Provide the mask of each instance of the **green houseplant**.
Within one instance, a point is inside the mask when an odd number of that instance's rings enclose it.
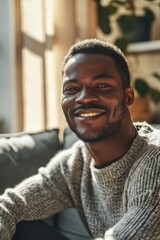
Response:
[[[120,47],[123,52],[126,52],[129,43],[145,41],[150,41],[150,33],[152,25],[156,17],[155,8],[159,10],[160,5],[158,0],[94,0],[97,4],[98,26],[99,26],[98,30],[100,34],[98,37],[106,39],[112,42],[119,47]],[[138,118],[143,117],[139,120],[143,120],[145,119],[149,121],[150,117],[150,100],[155,104],[160,103],[160,90],[151,86],[147,83],[147,79],[141,77],[133,80],[133,86],[136,90],[136,96],[135,101],[137,105],[133,107],[137,115],[138,112]],[[156,73],[153,73],[153,77],[156,81],[160,81],[160,75]],[[143,108],[143,104],[146,111],[142,115]],[[141,106],[141,102],[143,102]]]
[[[135,89],[140,97],[148,97],[156,104],[160,103],[160,90],[159,90],[156,88],[149,86],[149,85],[146,81],[146,80],[141,78],[137,78],[134,80],[134,84],[133,84]],[[153,73],[153,77],[154,76],[156,80],[160,82],[160,74],[156,73]]]
[[[151,101],[152,102],[154,106],[155,106],[160,103],[160,87],[159,89],[155,87],[150,86],[147,82],[146,79],[139,78],[135,78],[133,82],[133,87],[135,88],[137,96],[136,94],[136,96],[133,104],[130,109],[131,114],[134,121],[146,121],[151,122],[153,118],[157,113],[156,110],[151,110],[150,105]],[[152,74],[155,81],[157,81],[157,86],[159,85],[160,79],[160,74],[159,74],[155,72],[155,73]]]
[[[155,19],[155,15],[153,11],[147,5],[147,3],[152,3],[157,1],[155,0],[146,0],[142,1],[145,3],[141,4],[142,0],[136,1],[138,0],[111,0],[105,1],[104,5],[104,1],[100,0],[94,0],[97,2],[98,20],[98,24],[103,33],[107,35],[112,33],[113,29],[112,28],[112,21],[113,15],[116,19],[116,22],[120,31],[121,31],[121,36],[116,38],[114,43],[124,51],[126,50],[128,43],[133,42],[145,41],[149,40],[150,36],[151,25]],[[139,33],[140,30],[140,35]]]

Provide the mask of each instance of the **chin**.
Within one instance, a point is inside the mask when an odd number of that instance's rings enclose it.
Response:
[[[88,143],[94,143],[102,141],[102,140],[106,139],[106,136],[94,136],[82,137],[78,136],[83,142]]]
[[[98,132],[91,130],[93,131],[88,132],[90,131],[88,131],[84,133],[83,133],[80,131],[74,131],[75,133],[78,137],[80,139],[83,141],[88,143],[101,141],[110,137],[107,132],[101,131],[102,132]]]
[[[89,130],[90,129],[82,130],[84,129],[71,128],[74,133],[78,136],[78,138],[85,142],[96,142],[101,141],[107,139],[105,140],[112,138],[117,135],[117,133],[121,127],[123,119],[124,118],[120,118],[119,120],[113,123],[112,123],[105,125],[103,129],[93,129],[93,128]]]

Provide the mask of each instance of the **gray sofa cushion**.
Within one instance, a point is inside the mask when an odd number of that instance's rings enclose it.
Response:
[[[89,234],[79,216],[78,212],[73,208],[68,208],[59,213],[56,218],[55,225],[56,227],[60,232],[71,240],[90,240],[91,238]]]
[[[4,192],[5,188],[14,186],[23,179],[36,173],[38,168],[47,164],[50,158],[60,149],[60,145],[58,135],[58,129],[49,130],[36,133],[24,134],[26,133],[12,134],[1,134],[0,137],[0,193]]]
[[[0,194],[8,187],[13,187],[18,183],[25,178],[30,176],[36,173],[38,168],[47,164],[50,158],[56,154],[60,149],[65,149],[70,147],[77,139],[76,135],[69,129],[64,129],[64,141],[60,144],[58,136],[59,132],[57,128],[52,130],[29,134],[19,133],[21,134],[0,134]],[[52,226],[54,225],[57,229],[72,240],[86,240],[90,239],[89,235],[86,230],[75,209],[67,209],[51,217],[43,220]]]
[[[78,138],[74,132],[68,128],[67,127],[64,131],[63,138],[63,147],[61,148],[66,149],[67,149],[73,145],[73,143],[75,143],[78,139]]]

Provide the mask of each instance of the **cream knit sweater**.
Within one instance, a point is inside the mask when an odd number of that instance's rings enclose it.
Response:
[[[8,240],[12,238],[17,223],[22,220],[31,220],[44,218],[68,207],[76,207],[86,227],[89,231],[93,239],[99,238],[107,240],[115,239],[122,240],[156,240],[160,239],[160,130],[153,130],[150,126],[143,124],[141,126],[137,124],[138,134],[128,152],[121,159],[107,167],[100,169],[94,168],[94,162],[86,148],[84,143],[79,141],[70,149],[62,151],[55,157],[50,162],[45,168],[40,168],[38,174],[24,181],[15,188],[7,190],[0,198],[0,240]]]

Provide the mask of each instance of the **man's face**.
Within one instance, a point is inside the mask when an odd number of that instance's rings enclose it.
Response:
[[[77,135],[81,139],[86,142],[90,142],[97,141],[114,136],[117,132],[122,123],[125,116],[125,92],[120,75],[117,70],[114,60],[110,57],[104,55],[96,54],[77,54],[67,62],[64,69],[63,80],[63,88],[62,107],[63,111],[69,126]]]

